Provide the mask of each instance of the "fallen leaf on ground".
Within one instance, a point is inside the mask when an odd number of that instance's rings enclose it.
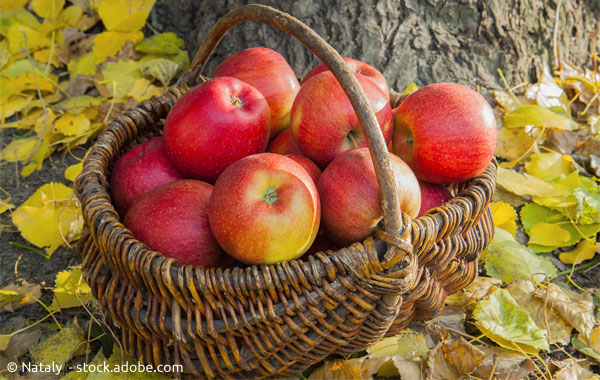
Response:
[[[156,0],[101,0],[98,6],[98,13],[107,30],[111,31],[132,32],[138,31],[142,29],[151,10]]]
[[[481,346],[477,346],[485,355],[483,362],[472,374],[481,379],[488,379],[493,378],[497,380],[507,380],[522,379],[534,370],[532,362],[525,356],[519,353],[499,347]]]
[[[71,235],[74,240],[77,236],[77,231],[73,232],[73,228],[78,228],[81,217],[80,205],[73,196],[73,190],[65,185],[57,183],[48,183],[41,187],[13,212],[13,222],[26,240],[39,247],[44,248],[50,256],[58,247],[64,245],[66,237]]]
[[[184,46],[184,41],[172,32],[168,32],[155,35],[148,38],[139,43],[135,47],[135,51],[153,54],[168,54],[166,55],[177,54]]]
[[[487,296],[489,293],[502,285],[502,281],[496,278],[478,276],[471,284],[456,293],[449,295],[446,299],[446,305],[471,310],[474,305],[481,299]]]
[[[597,348],[593,347],[575,336],[573,336],[571,340],[571,345],[572,343],[573,348],[587,356],[599,362],[600,362],[600,348],[596,347]]]
[[[588,293],[580,293],[562,288],[554,284],[549,284],[548,288],[539,288],[534,291],[534,297],[543,300],[547,300],[548,304],[555,310],[586,339],[588,339],[593,329],[596,322],[594,315],[592,296]]]
[[[11,197],[9,196],[1,200],[0,201],[0,214],[12,209],[15,207],[14,205],[10,203]]]
[[[9,359],[15,361],[29,350],[30,347],[38,343],[40,338],[42,334],[42,330],[38,328],[34,329],[31,329],[12,336],[5,350],[5,353]]]
[[[49,308],[51,310],[64,309],[74,307],[78,307],[87,302],[91,296],[91,290],[89,285],[83,280],[81,266],[77,266],[65,271],[59,272],[56,277],[54,292],[54,298]]]
[[[471,374],[483,361],[486,355],[483,352],[463,338],[461,337],[445,342],[440,342],[430,353],[427,359],[427,365],[426,372],[428,380],[461,380],[467,375]]]
[[[497,174],[497,184],[505,189],[518,195],[526,196],[552,197],[557,196],[568,195],[567,191],[555,187],[551,184],[536,177],[526,174],[521,174],[509,169],[499,167]]]
[[[72,327],[65,327],[46,340],[30,348],[30,352],[32,356],[38,364],[53,365],[60,366],[67,362],[71,358],[73,354],[84,342],[84,337],[83,332],[79,326],[74,323]]]
[[[520,106],[515,110],[509,113],[504,116],[504,126],[507,128],[524,128],[528,126],[534,126],[546,128],[552,128],[564,130],[571,130],[576,128],[578,124],[568,115],[564,111],[556,109],[557,108],[552,109],[533,104],[525,104]]]
[[[519,349],[529,354],[537,354],[539,350],[550,350],[545,332],[538,327],[525,309],[522,308],[514,299],[506,289],[498,289],[488,296],[488,298],[480,301],[476,305],[472,315],[476,325],[484,335],[503,347],[510,349],[519,351]]]
[[[41,284],[31,284],[22,279],[20,284],[11,283],[2,289],[0,289],[0,312],[13,312],[29,304],[36,302],[35,298],[39,298],[41,295]]]
[[[381,357],[370,359],[366,357],[360,357],[362,358],[350,359],[347,360],[339,359],[327,362],[320,367],[313,371],[307,380],[335,380],[358,379],[369,380],[376,373],[383,363],[387,361],[389,358]]]
[[[583,261],[588,260],[594,257],[596,253],[600,253],[600,243],[595,242],[585,239],[584,238],[573,250],[569,251],[560,253],[559,258],[563,263],[576,265]]]
[[[491,208],[493,221],[495,226],[503,229],[509,232],[514,236],[516,232],[517,228],[516,222],[517,214],[513,207],[508,204],[504,202],[492,202],[490,205]]]
[[[559,177],[568,175],[574,171],[573,160],[570,156],[557,153],[534,153],[529,157],[529,161],[525,164],[525,169],[527,173],[545,181],[551,181]]]
[[[526,310],[535,322],[537,326],[546,331],[549,343],[567,344],[570,340],[571,334],[573,327],[568,323],[555,311],[548,305],[544,306],[544,301],[533,297],[533,293],[536,288],[531,281],[518,281],[509,284],[506,288],[518,304]]]
[[[401,356],[406,359],[412,359],[416,357],[420,357],[425,358],[429,350],[424,337],[423,334],[413,331],[407,328],[403,330],[395,336],[385,338],[374,344],[366,348],[369,358],[387,357],[396,356]]]
[[[445,306],[439,314],[434,318],[428,321],[425,321],[426,328],[433,340],[437,342],[450,339],[452,333],[459,334],[466,334],[465,328],[466,312],[466,308],[461,308],[449,306]]]
[[[578,363],[571,359],[567,359],[568,364],[553,374],[553,380],[572,380],[589,379],[594,374],[590,371],[580,366]]]
[[[534,274],[545,274],[549,277],[554,276],[557,272],[556,268],[548,258],[536,255],[531,250],[517,242],[509,232],[497,227],[495,234],[487,250],[482,256],[487,274],[492,277],[497,278],[508,284],[515,281],[524,280],[530,280]]]

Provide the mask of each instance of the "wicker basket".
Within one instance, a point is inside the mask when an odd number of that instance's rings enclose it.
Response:
[[[200,48],[188,72],[163,96],[145,101],[116,118],[99,137],[87,159],[74,187],[82,205],[86,228],[79,242],[85,280],[120,332],[125,350],[146,364],[184,364],[184,377],[255,378],[299,373],[333,353],[342,355],[360,351],[369,345],[404,328],[411,320],[432,318],[442,309],[446,296],[468,285],[477,276],[477,258],[490,241],[494,231],[489,205],[495,185],[496,165],[495,161],[478,177],[454,187],[454,199],[416,220],[401,213],[389,167],[386,145],[364,93],[338,53],[309,28],[291,16],[265,6],[249,5],[232,11],[217,22]],[[278,264],[226,269],[181,266],[136,240],[122,224],[111,202],[108,181],[113,164],[121,154],[143,138],[160,135],[164,119],[172,106],[200,77],[201,71],[216,45],[230,28],[245,20],[259,21],[278,28],[297,38],[330,68],[342,85],[354,107],[368,139],[381,191],[385,231],[380,230],[364,241],[336,251],[315,254],[306,261],[295,260]]]

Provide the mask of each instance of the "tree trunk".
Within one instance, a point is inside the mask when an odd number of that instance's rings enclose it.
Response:
[[[452,0],[436,1],[400,0],[360,0],[356,1],[334,0],[317,1],[309,0],[259,0],[259,2],[289,13],[310,26],[341,54],[367,62],[381,70],[392,88],[400,90],[412,82],[422,85],[444,81],[458,82],[472,87],[479,86],[487,96],[492,89],[505,88],[496,70],[501,69],[509,84],[536,80],[545,64],[554,65],[554,32],[557,7],[560,3],[557,31],[559,54],[576,64],[589,66],[591,62],[590,53],[600,45],[600,0]],[[212,1],[184,0],[158,0],[151,16],[151,23],[159,31],[173,31],[184,38],[192,57],[202,39],[218,18],[235,7],[249,2],[241,0]],[[242,49],[255,46],[263,46],[277,50],[288,60],[298,76],[302,76],[318,63],[309,51],[281,31],[253,22],[247,22],[235,27],[221,42],[204,73],[208,76],[222,59]]]

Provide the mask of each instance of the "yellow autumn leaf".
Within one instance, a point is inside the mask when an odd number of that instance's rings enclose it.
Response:
[[[24,7],[28,0],[0,0],[0,8],[4,11],[9,11],[18,9]]]
[[[51,92],[55,90],[55,85],[56,81],[51,76],[47,76],[39,72],[34,73],[32,72],[24,72],[17,77],[12,80],[19,84],[24,92],[28,90],[37,91],[38,89],[42,92]]]
[[[19,139],[13,139],[0,153],[0,160],[8,162],[14,162],[23,161],[29,158],[34,151],[37,143],[38,138],[35,136],[32,137]]]
[[[58,57],[56,49],[44,48],[33,53],[33,59],[39,62],[47,63],[49,60],[52,66],[57,67],[63,66],[63,62]]]
[[[560,246],[568,241],[571,237],[570,232],[560,226],[561,225],[542,222],[534,225],[530,228],[529,233],[530,238],[529,240],[529,244],[533,244],[556,247]]]
[[[64,176],[67,180],[71,181],[75,181],[76,177],[81,173],[83,165],[83,162],[81,162],[70,166],[65,169]]]
[[[566,264],[573,264],[575,265],[583,261],[593,258],[595,254],[600,252],[600,243],[594,242],[590,240],[583,239],[572,251],[563,252],[559,255],[559,259]]]
[[[501,187],[509,191],[518,195],[525,196],[552,197],[566,195],[570,192],[553,186],[549,183],[527,174],[521,174],[509,169],[499,167],[497,174],[497,184]]]
[[[509,232],[515,237],[517,227],[516,224],[517,214],[513,207],[507,203],[503,202],[493,202],[489,205],[491,206],[492,215],[495,226],[503,229]]]
[[[143,39],[143,33],[140,31],[128,33],[129,32],[107,31],[96,35],[92,49],[95,59],[95,64],[101,64],[109,57],[115,56],[118,53],[128,40],[135,44]]]
[[[80,347],[84,341],[84,335],[79,325],[74,322],[72,326],[67,328],[63,328],[46,340],[35,345],[30,348],[30,352],[35,361],[40,364],[61,366],[69,360]]]
[[[108,97],[113,97],[119,99],[130,94],[129,93],[135,84],[136,80],[142,77],[140,70],[140,63],[136,61],[131,60],[127,61],[121,61],[102,64],[101,72],[104,80],[97,82],[97,87],[101,95]]]
[[[535,153],[530,156],[529,161],[525,166],[525,169],[527,173],[545,181],[551,181],[559,177],[568,175],[574,171],[573,160],[570,156],[557,153]]]
[[[65,4],[65,0],[32,0],[30,4],[31,9],[40,17],[45,18],[56,19],[60,12],[63,8]]]
[[[150,12],[156,0],[102,0],[98,6],[98,13],[107,30],[111,31],[134,32],[139,31],[143,27]]]
[[[23,280],[20,284],[12,283],[0,290],[0,312],[13,312],[27,305],[32,303],[41,296],[41,284],[31,284]]]
[[[77,6],[73,5],[67,7],[62,10],[59,16],[59,20],[65,24],[69,27],[76,27],[77,23],[83,14],[83,10]]]
[[[524,156],[536,141],[534,137],[533,137],[523,129],[518,129],[502,128],[498,133],[498,137],[495,155],[510,161],[518,159]],[[535,137],[539,135],[539,131],[533,129],[532,133]]]
[[[138,78],[135,82],[129,94],[136,100],[140,102],[149,98],[153,96],[160,96],[162,92],[159,88],[151,84],[150,80],[143,78]]]
[[[74,307],[78,307],[87,302],[91,296],[91,290],[89,286],[83,279],[81,266],[75,266],[66,271],[59,272],[56,277],[54,292],[54,298],[49,309],[52,310],[64,309]]]
[[[509,113],[504,116],[504,126],[507,128],[523,128],[527,126],[533,126],[566,130],[571,130],[577,127],[578,124],[568,115],[566,113],[537,105],[531,104],[525,104],[520,106],[515,110]]]
[[[54,126],[57,132],[59,132],[67,136],[75,136],[80,135],[88,131],[90,127],[90,120],[82,113],[78,115],[75,115],[69,112],[67,112],[61,117],[55,121]]]
[[[93,52],[90,51],[79,58],[70,61],[67,65],[68,70],[72,79],[79,75],[94,75],[97,71],[97,67],[95,64],[95,58]]]
[[[14,24],[8,28],[7,37],[9,44],[9,50],[12,54],[16,54],[21,51],[25,52],[26,45],[30,52],[46,47],[51,46],[51,40],[40,33],[40,32],[25,25],[19,24]]]
[[[9,203],[11,199],[11,198],[9,195],[7,198],[0,200],[0,214],[1,214],[15,207],[13,204]]]
[[[78,203],[73,195],[73,190],[65,185],[57,183],[48,183],[41,187],[20,206],[13,213],[13,223],[17,226],[23,237],[31,243],[46,250],[50,256],[58,247],[64,245],[68,235],[73,226],[77,225],[81,216],[81,211]]]
[[[7,118],[12,116],[16,113],[21,111],[31,103],[32,97],[27,96],[14,95],[16,96],[12,96],[0,105],[0,118],[2,121]]]

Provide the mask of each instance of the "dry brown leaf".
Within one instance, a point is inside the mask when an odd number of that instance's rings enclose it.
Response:
[[[484,353],[485,357],[482,364],[471,374],[477,378],[486,379],[493,378],[497,380],[508,380],[521,379],[529,374],[535,368],[530,360],[526,357],[516,352],[498,347],[478,346],[479,349]],[[492,369],[495,369],[492,375]]]
[[[0,312],[13,312],[31,303],[35,302],[35,298],[39,298],[41,295],[41,284],[31,284],[24,280],[23,280],[20,285],[12,283],[0,290]],[[15,295],[15,297],[11,299],[11,295]]]
[[[425,378],[423,360],[407,360],[399,357],[392,358],[393,365],[401,379],[420,380]],[[379,371],[377,376],[383,376]],[[397,378],[395,373],[393,377]]]
[[[426,328],[430,335],[436,343],[442,340],[450,339],[452,333],[466,334],[465,327],[466,309],[457,307],[447,306],[443,308],[440,314],[433,319],[425,322]]]
[[[502,281],[495,278],[478,276],[470,285],[458,292],[447,297],[446,301],[446,305],[462,308],[466,308],[469,310],[473,308],[476,302],[489,294],[493,288],[499,287],[502,285]]]
[[[471,374],[476,368],[482,364],[485,357],[483,352],[460,336],[459,338],[439,343],[430,353],[427,359],[426,380],[461,380],[467,375]]]
[[[593,329],[596,321],[593,310],[593,302],[590,293],[580,293],[559,287],[558,285],[550,284],[547,290],[543,288],[536,289],[534,293],[534,297],[543,301],[547,297],[548,304],[560,315],[580,333],[583,338],[588,339]]]
[[[31,329],[18,334],[12,336],[5,351],[6,356],[11,360],[16,361],[19,357],[23,355],[28,351],[30,347],[37,344],[42,334],[42,330],[38,328],[34,329]]]
[[[593,373],[579,365],[578,363],[571,359],[568,359],[558,363],[552,362],[560,368],[553,375],[553,380],[574,380],[587,379],[594,375]]]
[[[535,322],[537,326],[546,331],[550,343],[567,344],[570,340],[572,326],[568,323],[555,311],[551,309],[549,304],[544,309],[544,299],[533,298],[533,293],[536,289],[534,285],[531,281],[518,281],[510,284],[506,288],[521,307],[523,307],[528,312]]]

